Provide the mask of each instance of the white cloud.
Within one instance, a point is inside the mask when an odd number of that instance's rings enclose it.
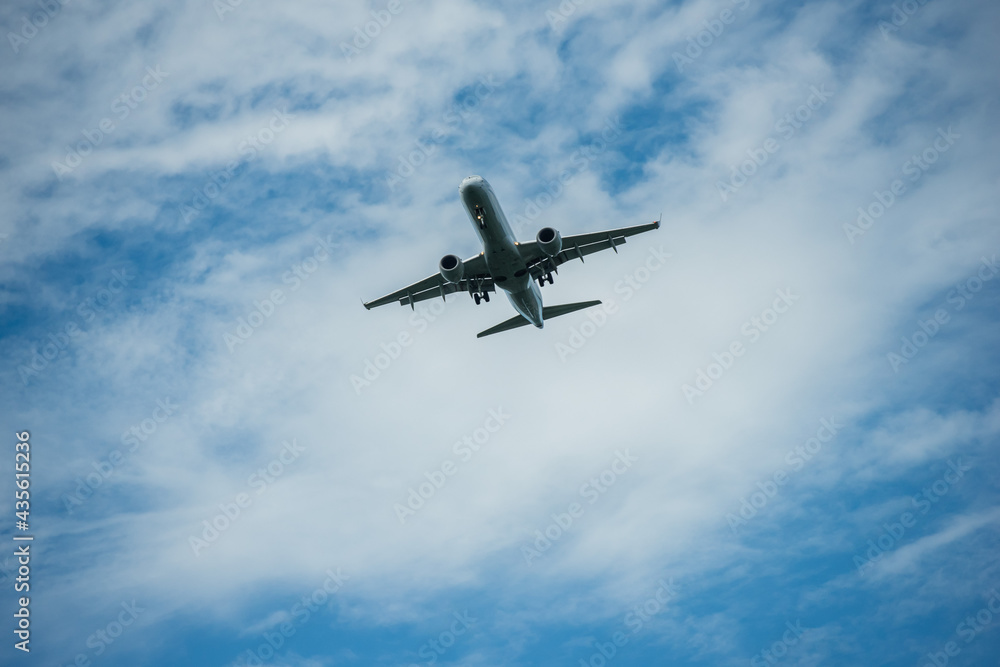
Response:
[[[142,260],[135,295],[92,324],[74,350],[17,398],[23,417],[72,463],[51,473],[66,489],[166,395],[183,407],[77,515],[53,518],[50,539],[68,535],[86,560],[51,577],[69,592],[68,616],[95,600],[114,602],[139,590],[160,623],[192,606],[250,633],[266,622],[239,617],[262,585],[307,590],[327,567],[350,571],[354,623],[412,622],[428,600],[451,591],[508,582],[515,594],[544,599],[549,579],[602,582],[592,607],[628,604],[666,571],[707,582],[754,551],[731,536],[724,516],[828,416],[850,426],[759,523],[778,530],[798,499],[902,479],[914,468],[997,436],[997,406],[947,409],[906,396],[976,368],[969,355],[986,314],[971,307],[897,375],[884,360],[903,334],[1000,243],[995,225],[997,136],[987,109],[996,102],[983,61],[992,6],[942,13],[933,3],[889,41],[836,3],[809,4],[788,22],[757,7],[732,25],[681,75],[670,56],[727,4],[582,6],[559,40],[537,5],[513,10],[441,1],[410,5],[348,64],[338,48],[370,15],[362,5],[303,3],[274,8],[247,2],[220,20],[205,2],[162,9],[69,7],[17,57],[6,89],[26,91],[0,110],[7,155],[2,276],[21,289],[8,304],[57,311],[56,325],[75,316],[76,292],[42,273],[47,263],[111,261],[94,237],[107,232]],[[491,180],[510,218],[540,191],[581,140],[620,114],[625,134],[536,219],[570,233],[647,221],[664,209],[663,229],[631,240],[618,254],[565,266],[545,295],[548,304],[598,297],[621,308],[565,365],[554,350],[587,315],[569,316],[532,330],[477,341],[474,334],[512,314],[502,298],[480,308],[457,296],[425,331],[410,323],[410,310],[388,306],[368,313],[357,303],[432,273],[441,254],[477,250],[455,192],[461,177],[477,171]],[[641,459],[530,569],[518,549],[580,495],[579,487],[625,447]],[[404,527],[391,509],[499,404],[513,417]],[[189,228],[176,212],[273,112],[287,106],[296,118]],[[50,164],[110,111],[111,101],[156,63],[171,74],[66,180],[56,183]],[[394,193],[383,184],[398,157],[438,126],[460,92],[492,73],[500,85]],[[194,556],[187,539],[239,493],[290,437],[307,449],[202,555]],[[842,230],[947,125],[963,135],[853,246]],[[831,97],[727,203],[717,185],[822,83]],[[692,406],[680,389],[738,339],[748,351]],[[403,330],[415,339],[368,389],[356,395],[349,379]],[[250,338],[230,353],[222,337],[275,288],[286,300]],[[703,651],[735,620],[719,612],[665,632]],[[801,299],[753,344],[740,327],[771,304],[777,289],[791,289]],[[662,244],[672,259],[626,302],[614,285]],[[338,251],[295,290],[281,277],[330,233]],[[925,33],[939,19],[963,27],[961,41],[935,41]],[[9,350],[18,364],[47,332],[12,336]],[[854,527],[885,508],[883,498],[842,517]],[[917,568],[927,537],[893,557]],[[926,109],[914,88],[939,85]],[[552,617],[582,614],[572,605],[551,610]],[[859,30],[841,49],[842,23]],[[825,547],[851,542],[831,534]],[[623,180],[612,164],[633,168]],[[989,406],[988,387],[974,391]]]

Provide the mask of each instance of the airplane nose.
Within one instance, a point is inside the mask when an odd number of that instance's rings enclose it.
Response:
[[[481,187],[485,181],[481,176],[473,175],[465,178],[461,183],[459,189],[461,194],[467,190],[474,187]]]

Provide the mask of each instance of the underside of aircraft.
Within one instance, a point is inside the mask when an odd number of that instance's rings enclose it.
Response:
[[[553,273],[558,273],[558,267],[569,260],[579,259],[582,263],[587,255],[607,249],[616,250],[630,236],[659,228],[660,221],[634,226],[564,237],[552,227],[545,227],[539,231],[534,241],[518,242],[513,234],[491,186],[481,176],[470,176],[462,181],[459,189],[463,204],[483,245],[483,251],[465,260],[450,254],[440,259],[438,272],[426,278],[380,298],[364,304],[367,309],[395,302],[413,307],[417,302],[461,292],[468,292],[477,305],[490,300],[490,294],[502,289],[519,315],[477,334],[482,337],[531,324],[542,329],[545,320],[600,304],[599,300],[543,307],[540,287],[554,282]]]

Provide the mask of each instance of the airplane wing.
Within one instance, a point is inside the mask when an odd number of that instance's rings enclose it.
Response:
[[[495,288],[492,278],[487,269],[483,252],[473,257],[463,261],[463,280],[458,283],[450,283],[444,280],[438,272],[426,278],[380,298],[363,304],[368,309],[394,302],[413,307],[416,302],[438,297],[443,299],[445,295],[463,291],[490,292],[495,292]]]
[[[617,253],[617,246],[626,243],[626,237],[659,228],[660,221],[651,223],[599,232],[587,233],[562,237],[562,251],[554,257],[550,258],[540,249],[536,241],[520,242],[518,247],[522,257],[528,265],[532,277],[536,279],[543,274],[568,261],[575,259],[583,260],[584,256],[607,249],[614,249]]]

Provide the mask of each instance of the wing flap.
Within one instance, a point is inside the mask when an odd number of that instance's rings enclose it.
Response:
[[[589,233],[567,236],[562,239],[563,250],[554,258],[549,258],[541,251],[536,241],[521,242],[518,247],[523,259],[529,266],[532,276],[536,278],[550,269],[552,265],[558,266],[572,259],[577,259],[592,253],[616,247],[625,243],[627,237],[660,228],[660,221],[647,224]]]
[[[599,232],[587,233],[564,237],[563,240],[564,247],[568,245],[578,244],[583,245],[605,240],[610,236],[614,238],[631,236],[653,230],[658,229],[660,225],[659,220],[654,222],[645,224]]]
[[[493,291],[493,283],[486,268],[485,257],[482,253],[463,261],[464,267],[463,272],[465,277],[459,284],[447,283],[438,272],[424,279],[372,301],[364,303],[365,308],[369,309],[395,302],[405,306],[441,295],[442,285],[444,289],[444,295],[468,289],[470,282],[483,284],[485,291]],[[489,289],[485,288],[488,283]]]
[[[432,288],[418,293],[406,295],[399,299],[400,305],[404,306],[435,298],[440,298],[442,295],[442,290],[444,295],[469,291],[470,283],[473,285],[475,291],[482,292],[496,292],[494,282],[490,277],[485,279],[467,280],[463,279],[459,284],[442,282],[437,288]]]
[[[569,261],[583,257],[610,248],[615,248],[626,243],[626,237],[609,238],[605,240],[585,245],[577,245],[564,248],[559,254],[552,258],[542,257],[529,267],[532,277],[536,279],[553,268],[553,264],[557,267]]]

